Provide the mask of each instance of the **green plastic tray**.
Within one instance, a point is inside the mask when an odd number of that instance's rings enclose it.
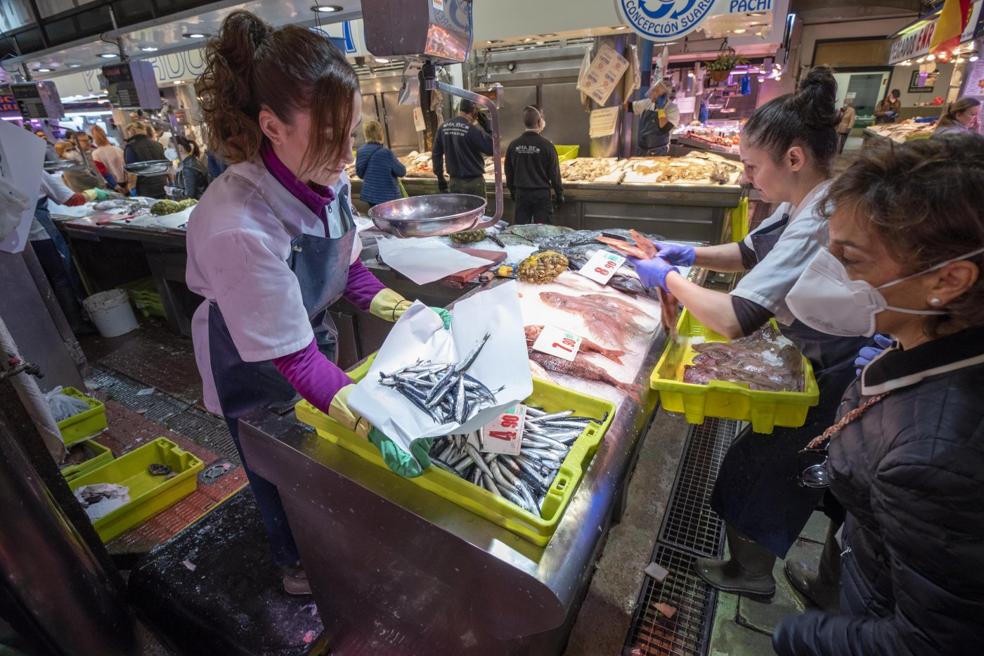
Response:
[[[696,353],[691,345],[691,337],[702,337],[705,342],[723,342],[729,340],[705,326],[685,309],[678,321],[678,338],[676,342],[669,341],[651,376],[651,387],[659,392],[661,405],[667,412],[683,413],[690,424],[702,424],[707,417],[741,420],[750,422],[754,431],[760,433],[771,433],[775,426],[798,427],[804,424],[810,408],[818,403],[819,391],[811,364],[807,358],[803,357],[804,383],[803,392],[778,392],[751,390],[746,385],[725,381],[712,381],[706,385],[683,383],[684,367],[691,363]]]
[[[90,440],[79,445],[75,448],[85,449],[89,452],[90,457],[82,462],[64,467],[60,470],[63,476],[67,481],[71,481],[84,474],[113,460],[114,456],[109,448],[100,444],[94,440]]]
[[[202,461],[166,438],[160,437],[110,462],[77,477],[68,484],[73,491],[85,485],[97,483],[111,483],[128,486],[130,502],[92,523],[103,542],[109,542],[123,533],[141,524],[191,493],[197,488],[197,474],[203,467]],[[169,479],[148,473],[148,467],[154,463],[169,466],[176,475]]]
[[[579,145],[555,145],[555,149],[557,152],[559,161],[564,161],[576,159],[579,154]]]
[[[539,516],[532,514],[509,501],[437,467],[431,467],[421,476],[407,480],[486,519],[539,546],[547,545],[569,502],[613,419],[615,407],[608,401],[570,391],[544,381],[533,379],[533,394],[524,403],[552,412],[573,408],[576,415],[603,418],[600,423],[592,422],[573,444],[547,493]],[[313,427],[320,436],[382,468],[387,468],[377,449],[366,440],[359,437],[305,401],[294,406],[298,420]],[[367,374],[372,361],[371,357],[348,374],[357,382]]]
[[[94,398],[87,396],[80,391],[72,387],[64,387],[62,391],[67,395],[83,399],[89,404],[90,409],[61,421],[57,425],[61,434],[64,444],[68,446],[94,436],[107,428],[108,424],[105,407],[102,402]]]

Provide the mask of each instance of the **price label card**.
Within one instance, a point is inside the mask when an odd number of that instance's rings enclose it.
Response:
[[[579,335],[546,324],[533,345],[533,349],[538,351],[570,361],[574,361],[580,347],[582,339]]]
[[[582,275],[600,284],[606,285],[609,281],[625,261],[625,257],[621,255],[613,253],[609,251],[599,250],[592,256],[578,272]]]
[[[518,405],[508,408],[494,420],[483,427],[481,431],[482,452],[495,453],[509,455],[519,455],[522,447],[522,438],[525,422],[526,408],[523,404]]]

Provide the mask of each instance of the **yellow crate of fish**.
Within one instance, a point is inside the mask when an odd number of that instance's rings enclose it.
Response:
[[[706,327],[685,309],[678,321],[678,340],[668,343],[651,376],[651,387],[659,392],[661,406],[669,412],[682,413],[690,424],[701,424],[708,417],[749,421],[754,431],[760,433],[771,433],[775,427],[799,427],[805,423],[809,409],[818,404],[819,392],[810,361],[801,354],[803,381],[801,391],[772,391],[751,389],[748,384],[719,380],[709,380],[705,385],[683,381],[687,368],[700,353],[693,347],[700,343],[729,342],[726,338]],[[772,326],[778,331],[778,326],[772,321]]]
[[[432,466],[421,476],[407,480],[506,529],[512,533],[538,546],[544,546],[549,542],[569,502],[577,488],[614,416],[615,406],[608,401],[570,391],[545,381],[533,379],[533,394],[523,402],[549,413],[572,409],[575,416],[595,418],[572,444],[544,498],[539,515],[535,515],[506,499],[436,466]],[[345,428],[307,402],[302,400],[294,407],[298,420],[313,427],[321,437],[357,455],[381,468],[387,468],[378,451],[371,443]],[[358,382],[367,374],[372,361],[372,356],[348,374]]]

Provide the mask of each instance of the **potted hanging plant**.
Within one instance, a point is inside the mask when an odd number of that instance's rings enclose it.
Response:
[[[727,79],[731,72],[737,65],[747,63],[747,59],[738,56],[733,48],[729,47],[720,51],[718,57],[706,66],[712,80],[716,82],[721,82]]]

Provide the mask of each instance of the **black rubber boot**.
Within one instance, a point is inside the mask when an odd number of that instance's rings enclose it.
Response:
[[[783,569],[786,577],[793,588],[813,606],[830,613],[837,613],[839,609],[840,551],[835,535],[839,527],[832,522],[828,526],[826,538],[816,574],[802,561],[787,561]]]
[[[772,572],[777,556],[742,535],[728,525],[726,529],[728,544],[731,556],[730,560],[719,560],[698,558],[695,563],[695,570],[699,577],[714,588],[726,592],[764,598],[772,597],[775,592],[775,582]]]

